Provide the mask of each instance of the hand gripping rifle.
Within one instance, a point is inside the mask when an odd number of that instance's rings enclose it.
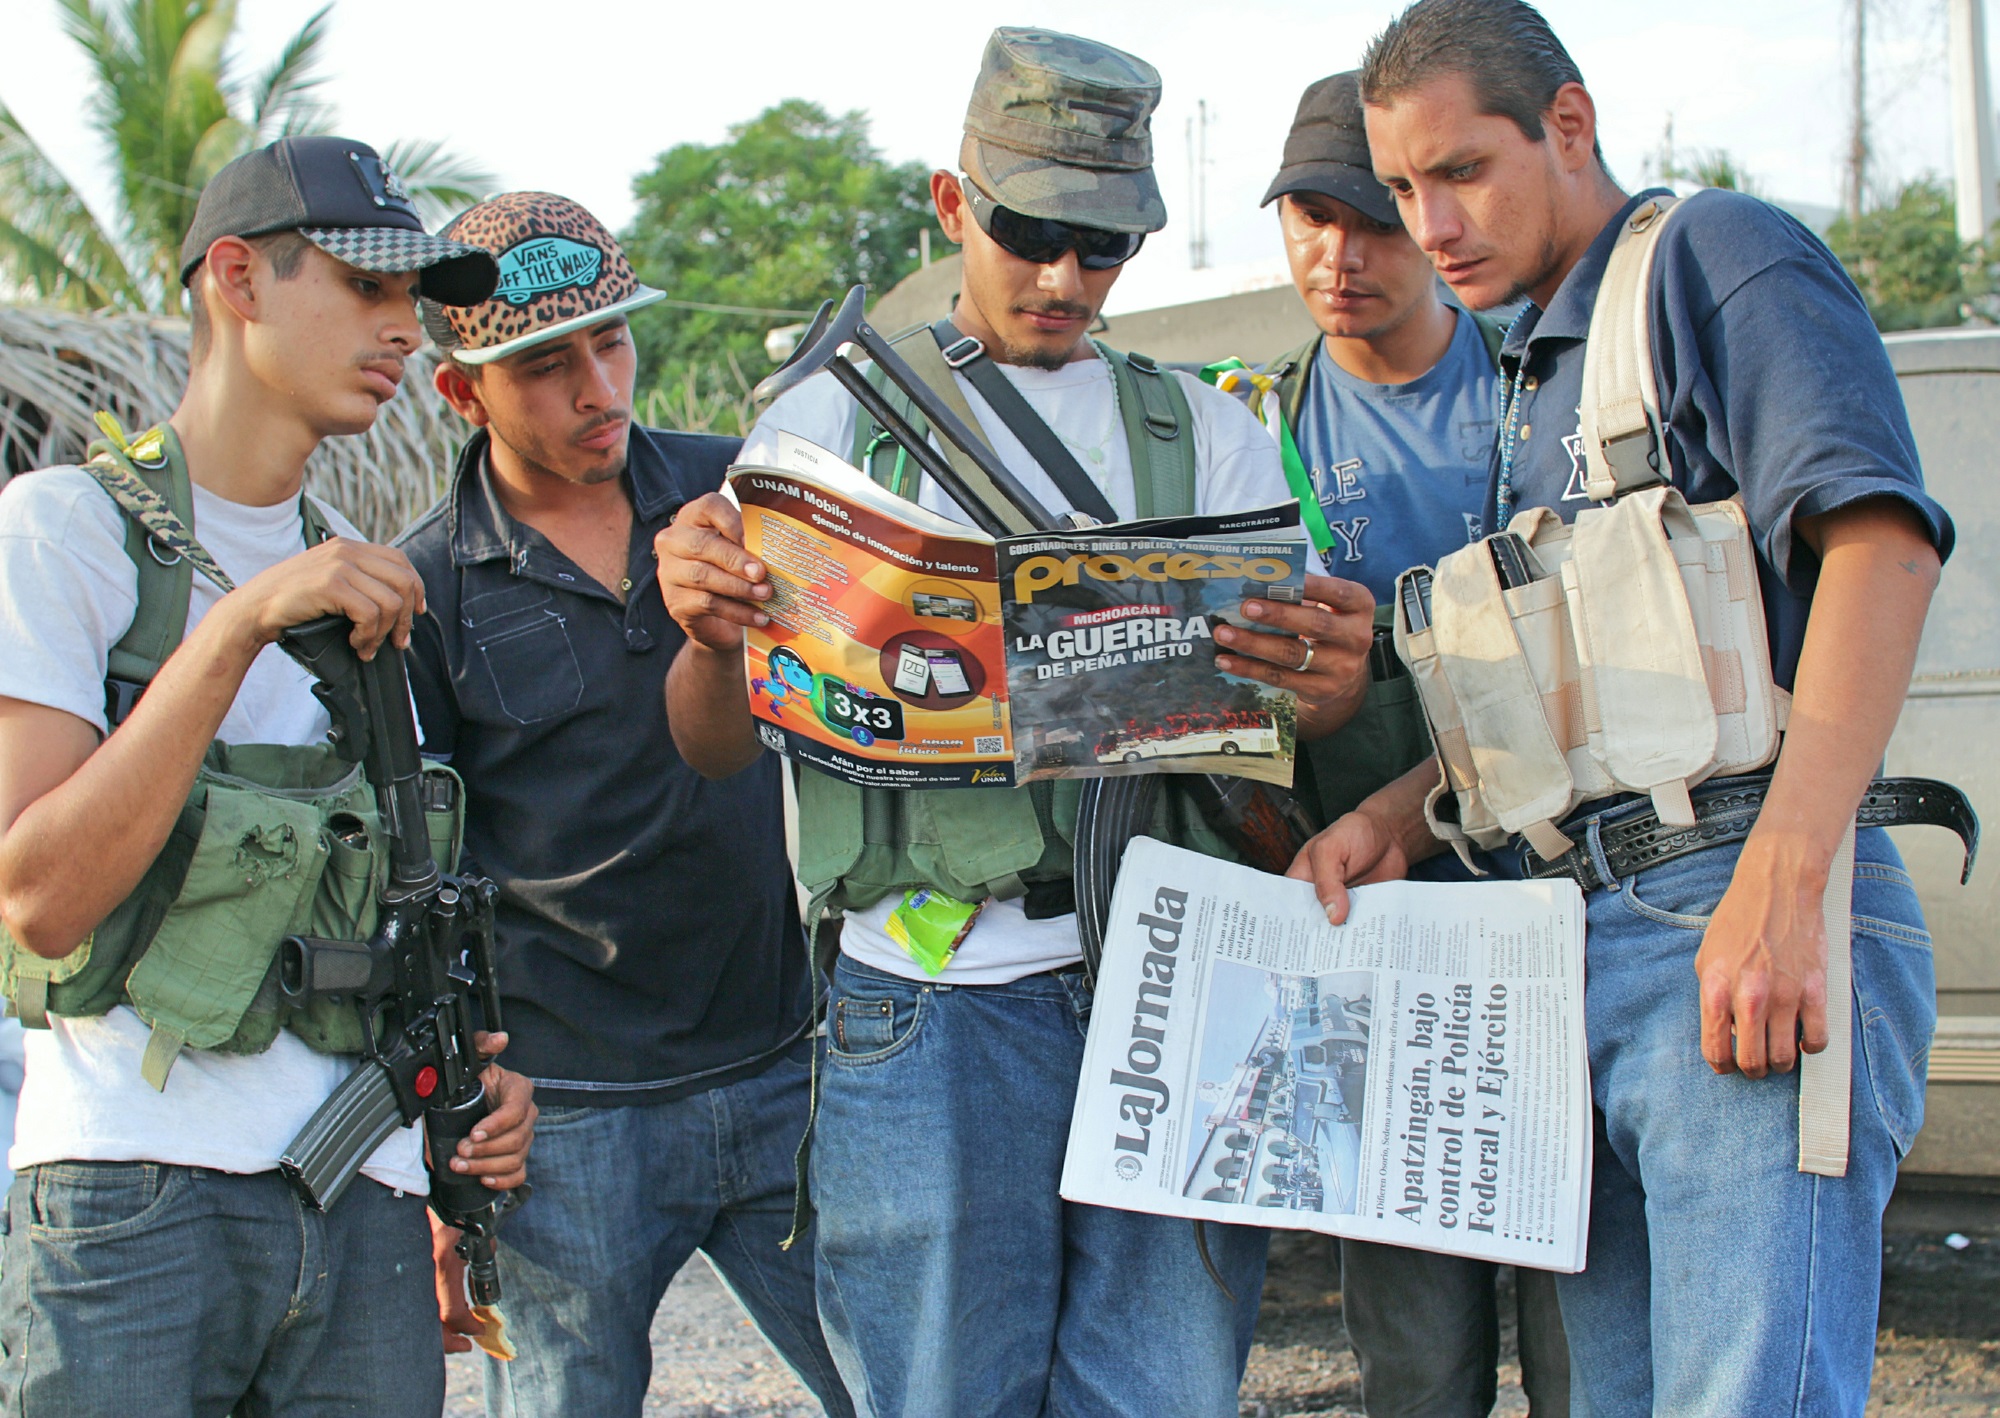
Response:
[[[825,369],[984,532],[1000,538],[1010,529],[963,480],[948,460],[904,418],[841,351],[850,344],[872,361],[940,436],[959,449],[1034,528],[1045,531],[1072,530],[1094,525],[1088,516],[1073,512],[1058,520],[1014,477],[978,434],[953,412],[864,318],[866,287],[851,287],[836,311],[831,300],[823,303],[791,357],[752,390],[757,403],[776,397]],[[1159,781],[1156,775],[1089,778],[1082,785],[1077,826],[1074,877],[1079,940],[1087,971],[1094,981],[1118,866],[1125,848],[1150,819]],[[1179,775],[1206,820],[1255,867],[1282,873],[1316,827],[1296,798],[1270,785],[1213,774]]]
[[[378,927],[367,942],[287,936],[279,949],[279,988],[287,1004],[300,1009],[319,999],[356,1005],[364,1041],[362,1063],[323,1104],[285,1150],[279,1166],[311,1206],[323,1210],[335,1204],[368,1156],[397,1128],[422,1119],[427,1145],[431,1209],[459,1232],[472,1305],[492,1307],[501,1294],[495,1247],[499,1219],[527,1196],[528,1187],[500,1193],[449,1169],[458,1144],[491,1110],[473,1040],[472,991],[478,989],[487,1029],[503,1028],[492,944],[495,886],[484,878],[443,874],[433,859],[425,808],[451,808],[452,802],[425,803],[426,790],[450,779],[424,779],[403,651],[385,641],[370,661],[362,662],[350,644],[351,621],[334,615],[286,631],[280,646],[315,675],[314,693],[331,712],[333,741],[341,758],[361,763],[375,791],[390,857],[387,885],[380,890]]]

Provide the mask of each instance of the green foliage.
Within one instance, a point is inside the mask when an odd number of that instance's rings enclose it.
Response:
[[[1864,212],[1857,222],[1841,216],[1827,232],[1828,243],[1861,290],[1878,328],[1885,331],[1961,324],[1992,290],[1987,243],[1965,244],[1957,237],[1954,196],[1940,177],[1924,176],[1904,184],[1891,205]]]
[[[178,250],[204,184],[229,160],[279,137],[328,132],[331,115],[318,96],[330,4],[313,13],[266,68],[246,78],[230,51],[237,20],[237,0],[57,0],[67,32],[89,59],[96,82],[82,105],[112,164],[119,210],[111,226],[102,223],[4,104],[0,104],[0,281],[71,308],[116,307],[154,311],[179,309]],[[394,144],[386,153],[430,223],[480,197],[493,179],[434,143]]]
[[[858,111],[835,117],[806,100],[787,100],[732,128],[723,144],[676,144],[633,184],[640,208],[621,241],[640,278],[680,302],[739,307],[752,315],[656,304],[633,319],[643,378],[676,403],[736,365],[753,381],[771,366],[762,344],[769,329],[803,319],[823,300],[864,282],[878,295],[916,267],[920,232],[931,220],[927,169],[919,163],[889,165],[869,142],[866,116]],[[717,422],[717,431],[730,431],[727,415]]]

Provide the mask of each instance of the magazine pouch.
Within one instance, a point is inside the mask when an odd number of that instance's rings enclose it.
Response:
[[[1705,545],[1679,492],[1659,485],[1578,515],[1562,577],[1587,704],[1589,751],[1614,786],[1649,793],[1663,824],[1682,828],[1696,824],[1688,790],[1715,766],[1718,729],[1694,619],[1693,602],[1707,597]]]
[[[1529,641],[1537,654],[1531,659],[1500,584],[1490,550],[1481,542],[1442,559],[1434,572],[1432,626],[1436,663],[1428,679],[1448,685],[1465,733],[1467,761],[1485,806],[1506,834],[1523,833],[1536,845],[1561,843],[1554,856],[1569,846],[1553,826],[1572,802],[1573,782],[1566,757],[1551,728],[1543,700],[1544,692],[1560,691],[1561,654],[1539,605],[1529,606]]]
[[[159,1088],[182,1046],[249,1054],[264,1051],[288,1022],[308,1045],[327,1052],[356,1052],[362,1040],[351,1006],[320,1008],[291,1017],[279,1001],[273,975],[279,942],[294,932],[337,939],[365,939],[372,929],[385,854],[374,795],[357,766],[340,761],[330,746],[217,745],[211,747],[195,788],[204,795],[202,829],[179,893],[131,971],[125,997],[155,1031],[142,1070]]]
[[[1021,894],[1023,875],[1033,876],[1051,852],[1036,805],[1037,788],[992,791],[863,789],[806,766],[798,774],[800,879],[811,894],[835,885],[830,903],[842,910],[864,908],[899,890],[926,884],[965,902]],[[1054,846],[1065,859],[1068,845],[1057,836]]]

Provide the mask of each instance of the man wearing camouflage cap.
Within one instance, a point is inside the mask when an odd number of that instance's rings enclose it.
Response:
[[[489,199],[456,218],[445,234],[493,252],[501,270],[494,298],[472,307],[425,306],[428,328],[446,353],[436,385],[473,427],[445,496],[401,541],[426,583],[427,607],[412,629],[411,679],[430,753],[448,757],[467,786],[466,852],[500,888],[495,931],[514,1064],[538,1082],[547,1127],[536,1155],[534,1203],[509,1220],[501,1245],[517,1359],[487,1362],[486,1402],[492,1414],[638,1416],[649,1381],[651,1320],[669,1281],[702,1249],[767,1337],[836,1418],[852,1411],[818,1329],[810,1242],[789,1247],[797,1143],[808,1114],[809,975],[782,833],[778,763],[766,759],[722,782],[706,782],[677,757],[665,719],[662,681],[682,636],[655,591],[652,540],[686,501],[717,489],[739,440],[633,427],[636,356],[627,317],[663,297],[639,282],[613,236],[578,203],[545,193],[516,192]],[[456,1256],[440,1241],[441,1294],[448,1320],[465,1324]]]
[[[822,1321],[859,1411],[884,1417],[1062,1413],[1233,1414],[1263,1273],[1264,1230],[1210,1225],[1207,1245],[1227,1291],[1206,1273],[1195,1233],[1186,1221],[1063,1202],[1057,1189],[1092,994],[1081,969],[1066,844],[1033,824],[1021,868],[962,901],[926,875],[981,811],[971,794],[849,789],[811,768],[800,770],[800,877],[818,901],[845,911],[829,1014],[829,1052],[813,1158]],[[1149,124],[1161,83],[1150,64],[1101,43],[1040,30],[1000,29],[988,43],[966,121],[959,171],[934,173],[931,192],[946,235],[964,246],[959,300],[951,319],[899,342],[921,376],[980,430],[1012,473],[1051,510],[1102,508],[1102,521],[1151,510],[1220,513],[1288,500],[1275,448],[1245,408],[1204,384],[1086,338],[1121,267],[1167,219],[1153,172]],[[690,504],[659,543],[662,589],[690,639],[669,676],[669,720],[682,752],[701,772],[730,773],[760,757],[744,693],[741,626],[762,623],[770,591],[763,567],[746,555],[736,508],[710,497]],[[1219,668],[1298,691],[1301,738],[1329,732],[1365,691],[1371,598],[1354,584],[1309,575],[1305,607],[1246,602],[1245,614],[1278,634],[1219,628]],[[963,523],[968,515],[932,482],[907,485],[844,389],[823,375],[777,399],[745,443],[745,461],[769,457],[781,432],[837,450],[929,510]],[[918,907],[958,911],[965,930],[942,966],[921,964],[897,942],[902,916]],[[1166,467],[1186,455],[1185,507],[1166,505]]]
[[[411,564],[302,491],[306,459],[323,437],[365,434],[422,342],[417,293],[454,305],[486,299],[497,275],[487,252],[427,234],[401,183],[371,147],[334,136],[286,139],[229,163],[205,187],[180,253],[193,319],[186,392],[166,424],[110,446],[86,467],[47,468],[12,480],[0,498],[0,945],[12,1000],[32,1022],[12,1153],[0,1306],[0,1412],[86,1415],[266,1413],[437,1418],[445,1377],[425,1265],[427,1176],[417,1130],[401,1128],[368,1157],[358,1181],[321,1212],[280,1175],[280,1154],[355,1066],[303,1019],[238,995],[223,1047],[159,1048],[171,990],[223,1007],[211,984],[235,957],[271,974],[297,897],[286,899],[287,850],[325,837],[292,827],[301,780],[210,775],[204,757],[309,768],[331,725],[309,675],[274,644],[285,629],[329,613],[349,618],[360,654],[405,642],[424,593]],[[502,1188],[520,1183],[533,1110],[524,1081],[491,1065],[483,1078],[500,1105],[446,1165]],[[36,1000],[20,981],[35,958],[83,968],[122,949],[129,981],[119,1002]],[[149,882],[192,880],[189,820],[215,867],[156,907]],[[133,484],[156,490],[181,526],[129,500]],[[259,1012],[284,1024],[254,1036],[237,1022]],[[256,909],[269,883],[281,910]],[[269,798],[290,800],[273,829]]]

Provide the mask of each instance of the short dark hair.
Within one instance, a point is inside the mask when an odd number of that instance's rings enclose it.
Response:
[[[295,229],[245,238],[248,244],[262,253],[270,263],[278,280],[291,280],[299,274],[311,243]],[[203,290],[207,275],[205,262],[189,277],[190,364],[198,364],[204,360],[212,343],[212,328]]]
[[[1363,59],[1359,86],[1365,104],[1381,106],[1444,75],[1461,75],[1469,80],[1481,113],[1509,119],[1530,142],[1541,142],[1546,134],[1543,117],[1565,83],[1583,83],[1579,68],[1538,10],[1521,0],[1416,0],[1372,41]],[[1601,144],[1594,151],[1602,167]]]

